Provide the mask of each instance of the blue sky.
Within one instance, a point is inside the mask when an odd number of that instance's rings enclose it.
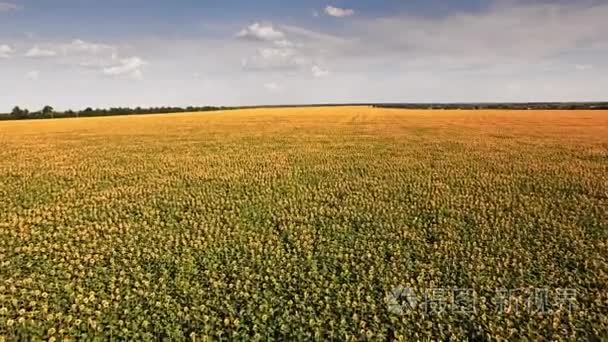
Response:
[[[61,109],[91,106],[226,105],[338,102],[568,101],[605,100],[608,87],[608,1],[589,0],[571,1],[529,0],[392,0],[380,1],[346,0],[332,1],[310,0],[279,1],[139,0],[0,0],[0,77],[0,111],[9,111],[15,104],[36,110],[47,103]]]

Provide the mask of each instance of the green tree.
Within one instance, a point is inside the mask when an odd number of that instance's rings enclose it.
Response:
[[[22,109],[18,106],[15,106],[10,114],[14,117],[19,119],[23,119],[28,117],[29,111],[26,109]]]
[[[44,117],[53,117],[54,115],[54,108],[48,105],[44,107],[41,112]]]

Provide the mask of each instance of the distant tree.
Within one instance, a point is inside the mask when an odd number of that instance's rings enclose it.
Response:
[[[15,106],[12,111],[11,114],[13,117],[20,119],[24,119],[28,117],[29,113],[30,112],[26,109],[22,109],[18,106]]]
[[[52,106],[46,105],[46,107],[45,105],[41,111],[41,116],[44,117],[53,117],[54,115],[54,109]]]
[[[56,112],[52,106],[45,106],[42,110],[30,113],[27,109],[21,109],[17,105],[6,119],[14,118],[15,119],[35,119],[52,118],[77,117],[81,116],[86,117],[100,116],[117,115],[147,114],[164,113],[191,112],[227,109],[235,109],[234,107],[190,106],[184,108],[180,107],[173,107],[169,106],[144,108],[140,107],[131,108],[127,107],[95,108],[87,107],[86,109],[77,111],[70,110],[66,110],[62,112]]]
[[[42,109],[42,114],[46,115],[51,114],[54,112],[54,108],[51,106],[48,105],[46,106]]]
[[[12,115],[16,117],[20,116],[21,115],[23,111],[22,110],[19,106],[15,106],[12,111],[11,114]]]
[[[87,107],[87,108],[80,112],[79,113],[80,115],[85,116],[91,116],[93,112],[93,109],[91,107]]]

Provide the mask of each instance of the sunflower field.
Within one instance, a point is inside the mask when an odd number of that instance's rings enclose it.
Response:
[[[369,107],[306,108],[237,110],[224,112],[0,122],[0,341],[29,340],[368,340],[487,339],[584,340],[608,338],[608,111],[475,111],[378,109]]]

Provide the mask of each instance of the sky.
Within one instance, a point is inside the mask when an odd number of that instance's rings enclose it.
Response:
[[[60,110],[93,107],[134,106],[243,105],[375,102],[517,102],[540,101],[608,101],[608,0],[572,0],[568,1],[516,0],[276,0],[171,0],[0,0],[0,112],[8,112],[16,105],[35,111],[48,104]]]

